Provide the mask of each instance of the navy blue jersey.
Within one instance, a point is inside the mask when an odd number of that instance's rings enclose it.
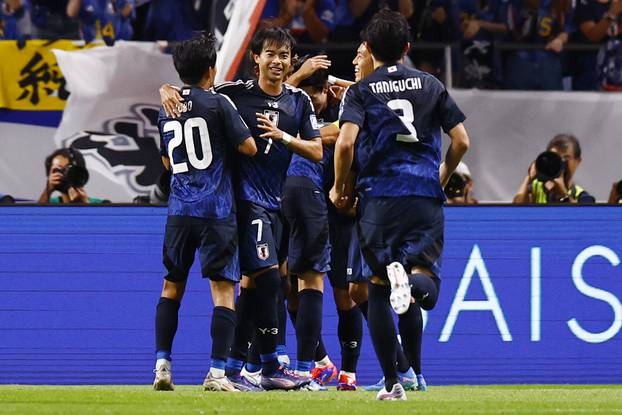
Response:
[[[309,97],[304,91],[284,84],[282,91],[278,96],[271,96],[262,91],[254,80],[225,83],[216,87],[216,91],[230,97],[237,107],[240,114],[248,126],[257,143],[258,152],[254,158],[240,157],[237,164],[237,175],[236,196],[240,199],[252,202],[268,209],[279,210],[284,182],[292,154],[284,143],[258,137],[266,131],[258,129],[256,113],[262,113],[270,117],[279,129],[295,137],[299,134],[302,139],[309,140],[320,136],[313,106]]]
[[[372,196],[400,197],[405,196],[423,196],[444,199],[444,193],[439,180],[439,167],[441,159],[441,127],[446,133],[466,119],[441,82],[431,75],[399,64],[382,66],[361,81],[348,88],[343,104],[339,123],[351,122],[359,126],[363,134],[357,138],[356,149],[358,172],[356,189]]]
[[[323,190],[324,186],[325,169],[331,162],[334,151],[333,146],[323,146],[323,158],[319,163],[305,158],[297,154],[293,155],[289,168],[287,172],[287,176],[295,176],[306,177],[312,180],[319,190]],[[335,121],[338,119],[339,106],[335,105],[327,108],[317,116],[317,120],[320,128]]]
[[[230,100],[225,96],[216,93],[212,90],[206,90],[195,87],[184,87],[181,92],[186,110],[179,119],[167,118],[162,108],[158,122],[161,139],[161,154],[169,158],[172,172],[171,187],[169,202],[169,216],[177,215],[221,219],[229,216],[233,209],[234,198],[231,168],[231,151],[247,139],[251,134]]]

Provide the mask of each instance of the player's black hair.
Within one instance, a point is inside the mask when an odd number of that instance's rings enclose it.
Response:
[[[398,61],[402,58],[404,49],[411,40],[411,29],[406,19],[401,13],[392,11],[387,9],[383,9],[374,15],[370,22],[361,34],[362,40],[367,42],[372,54],[379,60],[385,63],[393,63]]]
[[[49,174],[53,159],[58,156],[62,156],[66,158],[72,163],[84,168],[86,167],[84,158],[82,154],[78,151],[72,148],[62,148],[56,150],[45,159],[45,175],[48,176]]]
[[[296,44],[296,42],[289,30],[279,27],[270,27],[268,28],[263,28],[256,32],[251,42],[250,49],[253,54],[259,55],[265,47],[272,45],[279,47],[284,46],[288,46],[292,52]]]
[[[210,32],[201,31],[195,33],[192,38],[178,43],[174,46],[173,53],[173,59],[174,65],[182,81],[188,85],[194,85],[199,83],[209,68],[215,67],[217,54],[216,53],[215,38]]]
[[[581,148],[578,139],[574,135],[568,134],[558,134],[549,142],[547,146],[547,151],[555,148],[566,151],[570,145],[573,149],[573,155],[576,159],[581,158]]]
[[[329,72],[328,69],[322,69],[317,69],[312,75],[305,79],[301,81],[298,85],[299,88],[306,87],[310,87],[314,90],[318,92],[322,91],[326,85],[328,81]],[[294,72],[298,71],[300,68],[310,56],[306,55],[298,59],[294,67]]]

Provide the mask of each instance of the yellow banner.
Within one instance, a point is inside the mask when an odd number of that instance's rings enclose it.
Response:
[[[55,41],[43,40],[33,40],[19,43],[13,40],[0,41],[0,108],[6,108],[16,110],[63,110],[69,94],[66,88],[66,82],[57,64],[53,49],[72,50],[78,50],[86,47],[69,40],[59,40]]]

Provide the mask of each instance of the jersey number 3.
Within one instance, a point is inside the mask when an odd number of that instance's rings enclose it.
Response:
[[[415,122],[413,105],[410,101],[403,99],[395,99],[388,102],[387,104],[389,108],[396,112],[402,122],[409,132],[407,135],[401,134],[397,134],[396,140],[402,142],[411,143],[418,142],[417,132],[414,123]]]
[[[198,117],[194,117],[186,120],[182,126],[181,121],[170,121],[166,122],[163,128],[163,133],[173,132],[173,136],[168,145],[168,155],[171,162],[172,174],[183,173],[189,170],[187,162],[182,162],[176,163],[173,157],[173,151],[183,143],[184,143],[189,162],[192,167],[198,170],[203,170],[208,168],[212,161],[213,157],[209,134],[206,121],[202,118]],[[198,130],[199,138],[203,158],[199,159],[196,152],[194,134],[195,129]]]

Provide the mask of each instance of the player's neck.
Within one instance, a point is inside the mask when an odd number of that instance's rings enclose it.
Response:
[[[258,84],[261,90],[265,93],[269,95],[276,96],[281,94],[283,86],[282,87],[283,82],[280,80],[276,81],[272,81],[266,78],[260,76],[259,79]]]
[[[206,80],[202,81],[195,85],[193,86],[207,90],[213,87],[213,82],[210,78],[210,80]]]
[[[378,69],[378,68],[388,64],[390,63],[379,61],[372,57],[373,59],[373,64],[374,70]],[[392,64],[401,64],[403,63],[403,59],[400,59],[400,60]]]

